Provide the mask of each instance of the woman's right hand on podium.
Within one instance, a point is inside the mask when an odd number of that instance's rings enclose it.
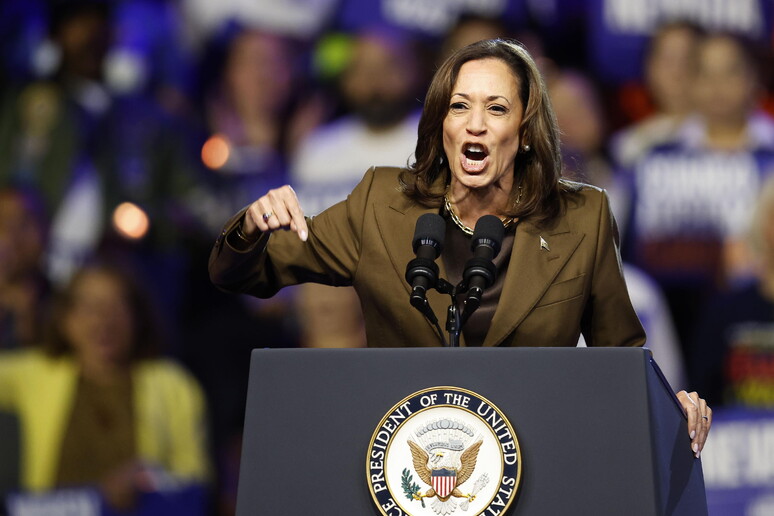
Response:
[[[699,458],[709,433],[712,421],[712,411],[704,399],[700,398],[697,392],[688,393],[687,391],[683,390],[676,394],[688,418],[688,430],[691,441],[691,449],[695,456]]]
[[[260,233],[272,232],[280,229],[295,231],[302,241],[306,241],[308,234],[308,229],[304,215],[295,192],[289,184],[279,188],[270,190],[267,194],[261,197],[250,205],[246,212],[242,227],[245,236],[252,240],[257,239]]]

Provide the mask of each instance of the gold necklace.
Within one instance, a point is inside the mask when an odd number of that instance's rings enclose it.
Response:
[[[466,226],[456,214],[453,209],[450,201],[448,195],[444,194],[444,202],[446,211],[448,212],[453,222],[467,235],[472,236],[474,232],[470,227]],[[508,218],[506,219],[501,219],[502,222],[505,229],[511,226],[514,221],[514,218]]]

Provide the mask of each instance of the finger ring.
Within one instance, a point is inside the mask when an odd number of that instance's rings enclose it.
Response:
[[[708,416],[704,415],[700,416],[706,421],[710,420],[709,419]]]
[[[266,222],[274,215],[272,211],[271,211],[264,213],[262,216],[263,221]]]

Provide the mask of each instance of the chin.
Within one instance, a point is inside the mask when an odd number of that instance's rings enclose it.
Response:
[[[482,174],[480,175],[472,175],[467,173],[463,173],[462,177],[457,176],[459,183],[465,187],[469,189],[478,190],[486,188],[492,185],[492,182],[490,178]]]

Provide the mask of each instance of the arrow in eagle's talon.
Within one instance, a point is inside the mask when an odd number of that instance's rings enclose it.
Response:
[[[489,476],[485,473],[481,475],[475,483],[472,492],[468,495],[465,501],[461,502],[460,506],[463,511],[467,511],[469,506],[469,502],[474,501],[478,492],[485,487],[489,480]]]

